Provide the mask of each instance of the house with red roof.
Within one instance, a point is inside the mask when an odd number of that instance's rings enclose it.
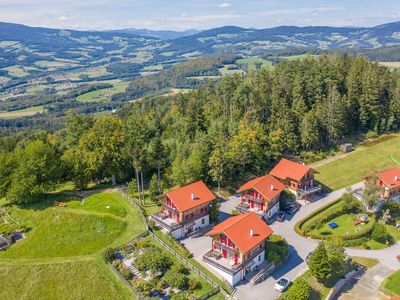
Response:
[[[389,200],[400,201],[400,168],[392,168],[377,173],[373,176],[367,177],[366,180],[370,180],[372,178],[376,178],[376,184],[382,187],[382,192],[381,196],[382,200]]]
[[[212,237],[211,245],[211,249],[203,256],[203,260],[208,264],[227,281],[233,286],[245,278],[250,280],[258,274],[271,270],[275,266],[265,260],[265,241],[273,232],[271,228],[261,220],[257,214],[254,212],[231,217],[217,225],[205,235]]]
[[[313,195],[319,193],[321,190],[321,185],[317,183],[314,179],[314,175],[319,173],[317,171],[308,166],[304,164],[300,164],[290,160],[284,158],[268,173],[273,176],[286,186],[287,188],[295,194],[298,199],[307,199]]]
[[[151,216],[150,219],[154,222],[156,226],[160,228],[164,231],[171,234],[176,238],[181,238],[209,225],[210,221],[209,212],[210,214],[210,203],[216,199],[215,196],[202,180],[190,184],[167,192],[160,196],[161,202],[161,211]]]
[[[281,192],[285,189],[285,185],[271,175],[269,174],[251,180],[240,187],[236,192],[241,193],[241,203],[235,209],[240,213],[254,212],[263,217],[270,218],[276,214],[279,210],[279,203]]]

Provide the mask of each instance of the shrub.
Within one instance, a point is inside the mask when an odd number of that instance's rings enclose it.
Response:
[[[180,273],[173,269],[171,269],[166,272],[163,278],[171,287],[173,287],[177,288],[181,290],[186,289],[188,285],[188,279],[184,274]]]
[[[188,275],[189,273],[188,269],[182,264],[176,264],[178,265],[173,265],[171,269],[172,269],[178,272],[178,273],[182,273],[183,274]]]
[[[169,257],[159,249],[155,247],[146,247],[148,248],[144,248],[143,253],[137,257],[136,262],[135,260],[136,266],[140,271],[143,271],[150,270],[153,274],[160,270],[164,268],[169,268],[172,264],[172,263]]]
[[[232,216],[236,216],[240,214],[239,213],[238,210],[234,209],[233,208],[231,212]]]
[[[312,289],[309,283],[303,279],[299,279],[299,280],[294,281],[293,285],[289,288],[285,296],[285,299],[290,300],[305,300],[309,299],[310,295],[311,295]]]
[[[392,238],[389,233],[388,233],[386,228],[383,224],[379,223],[376,223],[373,228],[371,234],[371,238],[376,241],[380,243],[386,244],[391,242]]]
[[[286,258],[288,254],[288,244],[286,240],[282,237],[278,235],[272,234],[274,235],[269,236],[265,243],[265,247],[266,253],[265,251],[266,258],[267,260],[276,264],[279,264],[283,262]]]
[[[165,280],[163,279],[159,279],[155,285],[155,289],[159,291],[160,291],[167,286],[167,284]]]
[[[368,139],[375,138],[379,135],[378,134],[376,131],[371,130],[367,132],[365,137]]]
[[[190,279],[188,283],[188,289],[190,290],[201,289],[201,283],[194,279]]]
[[[106,249],[103,253],[103,257],[106,262],[112,262],[114,258],[115,253],[115,249],[114,249],[110,247]]]
[[[132,287],[133,285],[134,289],[140,293],[145,296],[150,296],[151,293],[154,287],[153,286],[150,282],[143,280],[137,280],[132,282]]]
[[[122,276],[127,280],[131,280],[133,278],[133,274],[129,271],[130,270],[126,268],[125,265],[121,264],[119,266],[119,271]]]
[[[173,235],[169,234],[166,235],[170,243],[170,245],[177,253],[186,258],[190,258],[192,256],[191,252],[182,245],[180,243]]]

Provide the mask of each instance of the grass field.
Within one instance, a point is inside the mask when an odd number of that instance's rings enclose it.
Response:
[[[317,180],[330,189],[334,190],[342,188],[358,182],[362,181],[364,177],[369,175],[375,172],[389,168],[398,166],[391,157],[392,156],[399,160],[400,160],[400,134],[394,134],[390,135],[386,135],[372,142],[366,143],[357,147],[354,151],[343,157],[315,168],[320,174],[315,175]]]
[[[30,107],[30,108],[12,111],[0,111],[0,119],[12,119],[22,117],[35,115],[37,113],[42,113],[46,111],[43,107],[44,106],[37,106],[33,107]]]
[[[386,279],[383,284],[384,289],[388,290],[390,292],[395,296],[400,296],[400,271],[397,271]]]
[[[109,101],[109,99],[106,95],[111,95],[119,93],[124,92],[126,88],[129,84],[129,82],[115,82],[111,88],[101,89],[89,92],[81,95],[77,97],[77,101],[85,103],[92,102],[96,102]]]
[[[132,293],[105,264],[102,258],[102,252],[109,246],[114,247],[125,243],[146,230],[136,210],[118,194],[113,192],[104,192],[87,197],[82,203],[76,197],[59,194],[49,196],[38,204],[27,207],[6,206],[8,210],[20,223],[32,229],[26,233],[26,238],[0,254],[0,281],[2,285],[0,292],[0,299],[126,299],[133,298]],[[61,201],[67,203],[66,207],[54,207],[54,201]]]
[[[387,67],[395,69],[399,69],[400,67],[400,62],[379,62],[379,64]]]
[[[6,300],[23,299],[72,299],[128,299],[133,297],[130,291],[119,283],[117,278],[99,262],[93,261],[85,261],[83,262],[73,262],[48,264],[8,265],[0,265],[0,280],[1,284],[0,295],[0,299]]]
[[[240,65],[242,64],[247,66],[247,70],[250,71],[255,71],[256,69],[256,65],[259,64],[260,64],[260,68],[273,69],[273,63],[267,60],[263,59],[259,57],[255,57],[253,58],[248,58],[240,59],[236,61],[236,64]]]

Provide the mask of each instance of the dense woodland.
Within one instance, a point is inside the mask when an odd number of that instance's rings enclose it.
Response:
[[[399,75],[362,57],[353,58],[345,55],[340,57],[336,56],[308,57],[303,60],[282,62],[271,71],[264,69],[246,76],[233,75],[216,82],[211,82],[195,91],[173,97],[144,98],[119,111],[119,115],[105,116],[97,119],[80,115],[68,115],[65,129],[55,132],[21,132],[0,138],[0,195],[16,203],[34,200],[40,195],[52,190],[58,181],[73,180],[78,187],[84,187],[91,181],[103,181],[115,176],[119,182],[135,178],[139,188],[157,186],[159,173],[162,189],[200,179],[215,187],[234,188],[242,181],[252,176],[263,174],[282,156],[297,155],[302,151],[318,151],[328,149],[352,136],[371,135],[400,129],[400,86]]]

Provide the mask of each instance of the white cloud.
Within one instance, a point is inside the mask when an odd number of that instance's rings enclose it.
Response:
[[[67,21],[69,18],[63,15],[64,16],[61,16],[57,19],[60,21]]]
[[[232,6],[230,3],[226,2],[222,3],[217,6],[220,8],[228,8]]]

